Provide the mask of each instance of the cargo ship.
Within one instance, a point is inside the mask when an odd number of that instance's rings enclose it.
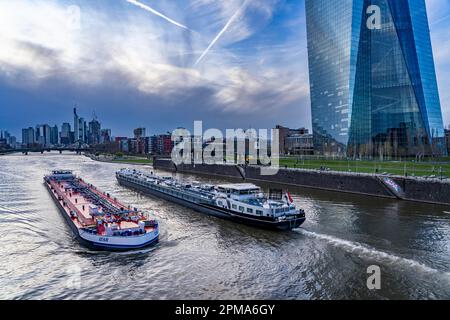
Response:
[[[248,183],[213,185],[204,184],[197,182],[189,183],[180,181],[170,177],[164,177],[146,173],[132,169],[123,169],[116,172],[116,177],[120,184],[134,189],[184,206],[206,214],[254,226],[279,230],[291,230],[299,227],[305,220],[305,212],[301,209],[297,209],[290,194],[278,190],[267,195],[258,186]]]
[[[157,242],[159,237],[159,229],[158,222],[142,211],[123,204],[109,194],[101,191],[91,184],[78,177],[72,171],[58,170],[44,177],[44,183],[62,215],[80,242],[89,247],[97,250],[120,251],[136,249],[146,247]]]

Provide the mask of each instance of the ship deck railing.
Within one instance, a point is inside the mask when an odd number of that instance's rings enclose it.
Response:
[[[187,188],[183,188],[182,190],[176,189],[175,186],[159,184],[154,183],[143,180],[140,176],[127,176],[123,177],[124,179],[138,184],[144,187],[151,187],[162,192],[168,193],[182,198],[186,195],[190,196],[199,200],[209,201],[213,200],[213,195],[205,192],[195,192]],[[157,181],[163,182],[163,180],[159,180]]]

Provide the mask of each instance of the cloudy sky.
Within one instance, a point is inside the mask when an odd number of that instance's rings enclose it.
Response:
[[[0,0],[0,127],[20,136],[20,128],[40,123],[59,124],[72,119],[72,108],[77,104],[80,114],[90,120],[94,111],[105,127],[113,128],[113,135],[131,135],[133,127],[144,126],[152,133],[164,132],[179,126],[192,127],[193,120],[204,120],[204,127],[231,128],[244,127],[269,128],[278,123],[293,127],[310,126],[309,94],[304,7],[304,0],[76,0]],[[446,124],[450,122],[450,0],[427,0],[439,85]]]

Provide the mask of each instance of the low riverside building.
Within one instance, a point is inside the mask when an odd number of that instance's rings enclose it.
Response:
[[[306,135],[309,134],[309,130],[305,128],[294,129],[288,128],[280,125],[276,125],[275,129],[279,130],[279,138],[280,154],[282,155],[289,154],[289,151],[288,138],[294,136]]]
[[[159,135],[155,135],[151,137],[149,141],[150,145],[150,149],[152,154],[163,155],[170,155],[174,147],[174,143],[172,140],[172,135],[170,134],[163,134]]]
[[[313,138],[313,134],[295,134],[287,137],[285,141],[287,153],[291,155],[313,155],[314,153]]]

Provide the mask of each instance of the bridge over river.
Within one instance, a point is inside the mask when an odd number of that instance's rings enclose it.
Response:
[[[27,155],[30,153],[40,153],[42,154],[46,152],[51,152],[56,151],[61,153],[66,152],[74,152],[78,154],[80,154],[84,152],[88,152],[92,149],[88,148],[63,147],[59,148],[57,147],[53,147],[51,148],[28,148],[16,149],[4,150],[0,151],[0,155],[3,155],[17,153],[21,153],[25,155]]]

